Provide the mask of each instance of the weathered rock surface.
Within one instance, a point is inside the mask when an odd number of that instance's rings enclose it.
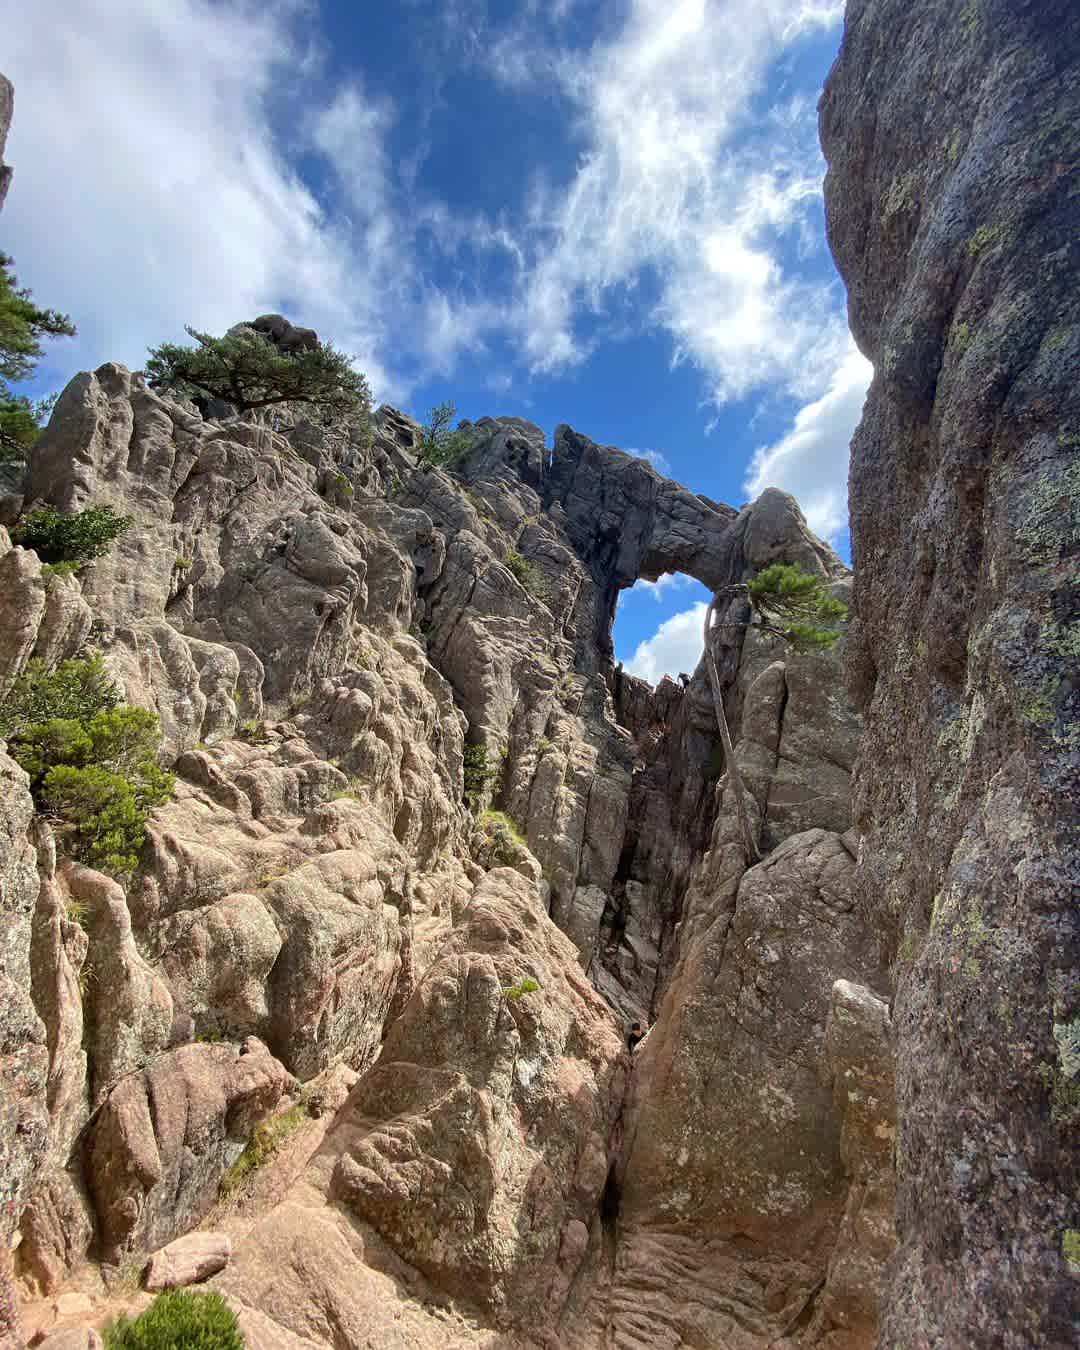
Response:
[[[155,1249],[198,1224],[216,1202],[221,1174],[239,1153],[257,1122],[274,1108],[290,1081],[287,1073],[259,1041],[251,1037],[242,1045],[189,1044],[160,1056],[146,1070],[128,1075],[112,1090],[98,1114],[90,1135],[88,1179],[100,1223],[104,1256],[116,1265],[128,1253]]]
[[[145,1280],[146,1288],[152,1291],[182,1287],[204,1281],[228,1266],[232,1251],[231,1241],[227,1235],[215,1232],[187,1233],[153,1254],[147,1269]]]
[[[177,790],[153,815],[138,872],[125,885],[53,857],[47,831],[37,836],[37,921],[29,955],[49,1066],[45,1095],[53,1136],[21,1219],[18,1271],[28,1287],[53,1292],[86,1259],[126,1264],[179,1237],[209,1214],[227,1169],[292,1082],[357,1081],[310,1164],[243,1192],[231,1266],[219,1276],[256,1345],[439,1343],[434,1313],[412,1308],[402,1323],[370,1300],[454,1299],[473,1312],[449,1317],[461,1344],[587,1345],[612,1335],[683,1345],[704,1333],[679,1307],[696,1298],[712,1335],[744,1316],[749,1346],[764,1346],[795,1308],[838,1348],[862,1346],[887,1228],[842,1140],[846,1119],[824,1033],[836,979],[874,983],[869,940],[851,911],[848,786],[859,722],[839,691],[839,656],[799,657],[744,629],[746,602],[732,601],[719,665],[763,862],[748,871],[704,672],[651,688],[615,669],[609,632],[621,588],[671,568],[726,586],[779,559],[800,562],[846,596],[851,576],[786,495],[772,490],[738,513],[667,482],[646,463],[560,427],[552,457],[538,428],[517,419],[483,419],[455,472],[417,466],[415,423],[382,408],[369,445],[308,425],[196,414],[113,364],[75,379],[62,396],[23,485],[27,505],[109,503],[135,520],[108,556],[56,586],[30,551],[7,548],[12,619],[0,641],[0,668],[12,676],[34,655],[55,663],[92,636],[127,699],[157,711]],[[654,1020],[626,1117],[623,1019]],[[504,814],[476,819],[463,802],[465,746],[487,752],[479,805]],[[720,1088],[736,1079],[749,1106],[733,1114]],[[252,328],[292,342],[278,315]],[[862,1233],[879,1242],[862,1261]]]
[[[790,837],[742,877],[692,886],[679,959],[654,1028],[636,1055],[633,1094],[625,1122],[627,1145],[621,1176],[618,1253],[609,1317],[619,1345],[726,1344],[764,1345],[790,1331],[817,1291],[832,1259],[849,1190],[842,1151],[842,1122],[824,1066],[826,1025],[834,979],[863,979],[875,966],[873,940],[852,911],[854,860],[837,834],[817,829]],[[833,1339],[833,1346],[867,1344],[866,1339]]]
[[[621,1103],[625,1069],[623,1049],[606,1008],[578,971],[573,946],[546,919],[534,886],[511,869],[495,869],[477,888],[446,955],[437,959],[390,1030],[379,1063],[359,1081],[327,1146],[335,1152],[330,1194],[370,1223],[401,1254],[442,1288],[512,1310],[519,1325],[542,1315],[565,1228],[572,1222],[590,1226],[609,1170],[609,1141]]]
[[[852,448],[851,501],[856,617],[850,648],[852,683],[868,719],[857,774],[854,817],[862,836],[856,886],[861,912],[877,931],[896,975],[898,1213],[903,1251],[890,1290],[881,1344],[1064,1348],[1080,1335],[1080,1282],[1065,1253],[1080,1227],[1080,1158],[1075,1137],[1080,1097],[1080,948],[1078,806],[1080,799],[1077,548],[1080,537],[1080,293],[1076,287],[1080,225],[1075,186],[1080,144],[1080,10],[1067,0],[910,5],[900,0],[861,0],[848,6],[844,42],[821,104],[829,238],[848,289],[852,329],[876,373]]]
[[[32,917],[37,891],[35,853],[28,834],[33,808],[26,775],[6,753],[0,741],[0,1343],[21,1344],[16,1298],[12,1280],[10,1249],[13,1236],[47,1152],[49,1121],[46,1099],[47,1052],[45,1029],[32,1003],[30,966]]]

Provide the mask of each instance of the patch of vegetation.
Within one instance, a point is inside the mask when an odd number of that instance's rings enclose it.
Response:
[[[73,575],[78,569],[81,563],[70,561],[51,564],[42,564],[41,569],[42,577],[47,580],[53,577],[67,577]]]
[[[0,737],[9,740],[18,736],[27,725],[55,718],[83,720],[116,707],[120,702],[119,692],[109,676],[99,652],[64,660],[51,673],[40,658],[31,659],[0,702]]]
[[[841,635],[837,625],[848,617],[847,606],[828,595],[826,579],[806,572],[794,564],[774,563],[760,572],[746,587],[751,602],[762,618],[761,627],[782,638],[797,651],[807,651],[831,647]]]
[[[36,551],[42,562],[53,565],[70,564],[76,567],[106,554],[117,537],[129,528],[133,521],[131,516],[119,516],[111,506],[91,507],[71,515],[64,515],[50,505],[29,513],[12,532],[13,542]]]
[[[90,919],[90,909],[87,903],[70,896],[66,901],[65,910],[66,919],[84,929],[84,931],[88,930]]]
[[[339,471],[329,473],[327,480],[327,489],[347,500],[354,496],[354,487],[348,477]]]
[[[967,250],[970,257],[975,258],[998,242],[1001,236],[1001,226],[992,226],[984,224],[978,227],[968,239]]]
[[[521,850],[527,847],[526,842],[511,819],[502,812],[489,810],[484,812],[480,819],[481,827],[490,844],[493,861],[500,865],[513,865],[518,859]]]
[[[262,1122],[255,1127],[244,1149],[223,1176],[219,1187],[221,1199],[228,1199],[256,1171],[272,1158],[288,1139],[311,1118],[308,1103],[305,1098],[287,1110]]]
[[[1073,1229],[1068,1229],[1063,1232],[1061,1246],[1062,1254],[1071,1271],[1076,1274],[1080,1274],[1080,1231]]]
[[[529,993],[537,991],[540,987],[536,980],[525,975],[512,985],[503,988],[503,992],[508,1001],[515,1001]]]
[[[266,886],[283,877],[289,874],[293,866],[290,862],[261,874],[258,879],[258,885],[261,887]]]
[[[487,746],[482,744],[466,745],[464,751],[464,800],[473,814],[477,814],[490,784],[499,770],[489,763]]]
[[[261,719],[255,718],[248,718],[239,723],[237,729],[238,738],[250,744],[259,744],[266,743],[270,738]]]
[[[471,448],[473,436],[461,427],[453,431],[452,424],[456,415],[456,406],[448,400],[431,409],[428,420],[421,428],[419,447],[419,461],[421,465],[440,466],[447,465]]]
[[[181,570],[187,570],[193,566],[193,559],[187,556],[179,555],[174,560],[175,567]]]
[[[319,413],[327,426],[348,424],[349,430],[365,441],[369,435],[370,390],[365,376],[353,368],[353,359],[324,342],[296,351],[282,351],[268,338],[250,328],[219,338],[186,327],[197,346],[167,343],[151,349],[145,368],[152,388],[172,391],[197,403],[220,399],[236,408],[241,414],[271,407],[309,416]]]
[[[1064,1128],[1071,1128],[1080,1122],[1080,1078],[1070,1078],[1058,1067],[1043,1060],[1038,1067],[1038,1076],[1050,1095],[1050,1112],[1052,1121]]]
[[[215,1292],[195,1293],[185,1290],[162,1292],[147,1309],[134,1319],[123,1316],[105,1326],[103,1333],[105,1350],[242,1350],[245,1344],[235,1315],[221,1295]]]
[[[31,377],[43,352],[42,340],[49,337],[75,336],[76,330],[69,317],[54,310],[41,308],[33,302],[30,290],[20,287],[12,270],[13,262],[8,255],[0,253],[0,463],[19,463],[24,461],[40,432],[42,423],[52,411],[57,395],[36,401],[14,393],[8,381],[24,381]]]
[[[521,585],[537,599],[544,600],[548,597],[546,580],[536,567],[515,550],[509,550],[503,560],[504,564]]]
[[[118,691],[104,670],[98,654],[66,661],[50,674],[39,660],[30,662],[0,705],[0,735],[9,740],[9,752],[30,777],[36,808],[52,817],[63,848],[72,857],[109,872],[125,873],[136,867],[150,808],[169,799],[175,779],[156,762],[160,740],[157,716],[143,709],[120,704]]]

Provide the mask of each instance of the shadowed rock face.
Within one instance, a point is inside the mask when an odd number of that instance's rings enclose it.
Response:
[[[1077,681],[1080,520],[1080,198],[1080,9],[1070,0],[908,4],[905,0],[850,0],[842,49],[821,101],[829,239],[848,288],[852,329],[877,372],[852,449],[851,500],[856,616],[849,648],[852,686],[865,710],[866,730],[856,776],[855,817],[863,838],[855,885],[861,908],[896,972],[900,1256],[880,1342],[891,1347],[942,1346],[1060,1347],[1076,1344],[1080,1283],[1064,1253],[1079,1226],[1080,1124],[1080,856],[1080,688]]]

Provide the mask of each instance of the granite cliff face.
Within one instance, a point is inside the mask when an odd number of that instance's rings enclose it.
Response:
[[[245,1227],[221,1276],[255,1344],[293,1337],[396,1344],[389,1289],[413,1300],[411,1345],[437,1335],[429,1302],[456,1299],[466,1343],[693,1344],[700,1333],[678,1310],[704,1290],[709,1331],[765,1345],[801,1314],[813,1342],[868,1345],[877,1268],[889,1247],[887,1221],[872,1242],[852,1235],[889,1160],[863,1165],[844,1092],[853,1072],[888,1073],[888,1011],[863,984],[877,979],[871,940],[852,912],[848,792],[859,722],[839,691],[839,656],[793,657],[736,626],[720,656],[730,718],[764,862],[747,869],[704,675],[650,687],[614,668],[609,633],[620,588],[677,568],[719,588],[780,559],[798,561],[847,595],[851,576],[783,494],[770,492],[740,513],[686,492],[640,461],[560,427],[550,450],[538,428],[514,419],[483,419],[454,474],[417,465],[415,424],[382,408],[369,444],[350,444],[306,423],[280,428],[234,417],[204,418],[110,364],[67,387],[9,511],[110,504],[135,520],[110,553],[74,578],[45,574],[34,552],[2,542],[0,664],[8,681],[35,655],[51,663],[93,645],[128,699],[158,713],[177,790],[153,815],[138,873],[126,886],[59,856],[14,764],[7,769],[10,1018],[12,1151],[4,1175],[18,1279],[39,1297],[113,1276],[198,1225],[239,1222],[218,1194],[268,1112],[292,1120],[315,1098],[333,1103],[307,1125],[270,1198],[244,1197]],[[464,747],[483,746],[496,775],[484,795],[500,814],[475,816],[463,802]],[[631,1078],[623,1027],[630,1017],[657,1022]],[[661,1289],[642,1263],[678,1264],[708,1234],[707,1251]],[[843,1286],[833,1274],[857,1249],[864,1266]],[[337,1252],[314,1280],[310,1254]],[[887,1086],[870,1112],[891,1119]]]
[[[820,104],[830,242],[848,288],[852,330],[877,371],[853,448],[850,480],[856,616],[849,644],[850,682],[867,720],[855,786],[855,820],[862,839],[855,885],[859,911],[877,933],[896,980],[900,1259],[894,1271],[881,1343],[890,1346],[1064,1347],[1077,1344],[1080,1310],[1077,1124],[1080,1120],[1080,925],[1078,921],[1080,774],[1077,553],[1080,546],[1080,219],[1076,191],[1080,152],[1080,11],[1072,2],[985,0],[966,5],[849,0],[843,47]]]

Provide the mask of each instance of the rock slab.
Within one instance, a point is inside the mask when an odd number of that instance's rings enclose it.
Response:
[[[182,1236],[158,1251],[150,1258],[145,1281],[147,1290],[156,1291],[182,1287],[206,1280],[226,1267],[231,1257],[232,1247],[230,1238],[225,1233],[196,1231]]]

